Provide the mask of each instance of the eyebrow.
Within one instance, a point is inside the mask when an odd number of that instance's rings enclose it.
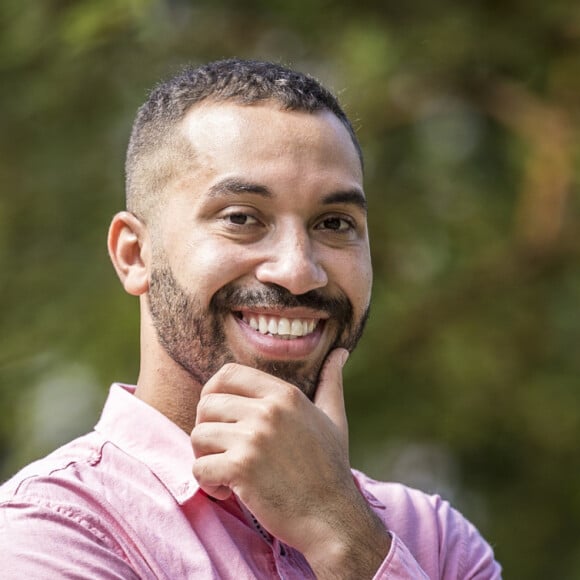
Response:
[[[345,203],[354,205],[358,207],[366,213],[368,208],[366,198],[360,189],[356,188],[355,189],[335,192],[328,195],[323,198],[323,204]]]
[[[218,197],[224,195],[247,194],[249,193],[259,195],[263,197],[272,197],[271,191],[265,186],[243,181],[236,178],[226,178],[210,187],[207,194],[211,197]]]
[[[227,178],[211,186],[208,191],[208,197],[214,197],[244,194],[254,194],[266,198],[271,198],[273,195],[269,188],[263,185],[245,181],[238,178]],[[366,213],[368,209],[366,199],[362,191],[357,188],[347,190],[334,192],[327,195],[321,200],[324,205],[341,204],[351,204],[356,206]]]

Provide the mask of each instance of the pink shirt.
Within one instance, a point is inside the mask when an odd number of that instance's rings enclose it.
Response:
[[[78,578],[95,579],[228,579],[273,578],[296,579],[313,578],[312,571],[301,554],[268,535],[237,500],[214,501],[199,489],[190,469],[194,459],[189,437],[166,417],[132,395],[133,388],[113,385],[101,418],[93,432],[67,444],[45,458],[24,468],[0,488],[0,564],[2,579]],[[500,579],[501,571],[490,548],[471,524],[437,496],[429,496],[398,484],[375,482],[359,472],[352,471],[362,493],[392,534],[392,548],[374,578],[387,579],[455,578]]]

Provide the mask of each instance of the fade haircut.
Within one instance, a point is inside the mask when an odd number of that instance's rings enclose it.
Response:
[[[281,110],[294,110],[312,113],[325,110],[332,112],[343,124],[348,131],[362,163],[362,153],[352,125],[334,95],[311,76],[294,71],[275,63],[234,59],[213,62],[196,68],[187,68],[178,75],[158,85],[138,111],[133,126],[128,148],[125,168],[127,209],[145,221],[152,219],[167,183],[194,162],[194,151],[177,127],[192,106],[203,101],[220,102],[227,101],[242,105],[251,105],[267,101],[277,104]]]

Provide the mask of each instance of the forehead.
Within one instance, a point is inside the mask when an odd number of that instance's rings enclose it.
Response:
[[[332,173],[338,178],[349,179],[362,184],[362,169],[358,152],[347,129],[333,113],[327,110],[311,113],[303,111],[292,111],[282,110],[273,103],[246,106],[233,103],[210,103],[197,104],[190,110],[179,127],[179,131],[192,148],[199,169],[222,171],[235,168],[257,170],[283,166],[304,171],[315,170]]]

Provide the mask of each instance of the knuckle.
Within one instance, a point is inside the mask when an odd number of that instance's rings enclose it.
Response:
[[[262,423],[259,427],[248,432],[247,437],[248,446],[247,449],[248,460],[252,459],[253,456],[258,454],[255,450],[263,448],[271,435],[271,430],[267,424]]]
[[[267,400],[270,406],[270,414],[275,420],[280,419],[285,414],[295,412],[301,405],[304,395],[295,387],[288,385],[284,385],[283,388],[277,390],[276,394]]]
[[[201,397],[198,403],[196,411],[197,420],[202,422],[207,412],[210,405],[211,407],[212,395],[208,394]]]
[[[281,413],[281,409],[280,405],[277,400],[268,400],[265,404],[261,405],[260,410],[260,417],[262,421],[267,423],[274,422],[280,417]]]
[[[239,370],[239,365],[235,363],[226,363],[206,382],[203,388],[204,394],[208,395],[213,392],[219,392],[223,386],[232,382]]]
[[[192,442],[198,442],[205,438],[206,434],[207,424],[203,423],[198,423],[193,429],[190,436]]]
[[[196,460],[193,464],[192,471],[194,477],[198,482],[202,482],[205,478],[207,473],[208,468],[206,463],[201,458]]]
[[[291,386],[285,390],[285,397],[289,406],[293,408],[299,407],[302,403],[305,397],[305,395],[296,387]]]
[[[198,425],[192,432],[190,438],[193,450],[196,457],[199,458],[206,454],[207,454],[207,442],[209,438],[208,435],[202,425]]]
[[[221,379],[226,382],[230,381],[234,377],[238,371],[239,364],[234,363],[227,363],[223,365],[219,372]]]

